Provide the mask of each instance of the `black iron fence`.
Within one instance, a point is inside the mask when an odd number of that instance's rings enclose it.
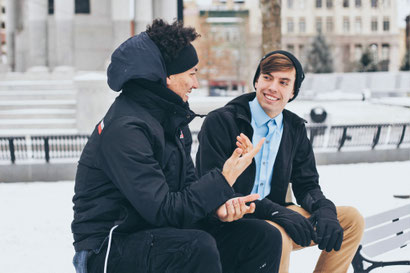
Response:
[[[307,126],[308,136],[315,150],[337,151],[341,152],[348,149],[375,149],[382,148],[399,149],[403,147],[410,147],[410,123],[401,123],[399,124],[351,125],[311,125]],[[53,136],[32,136],[0,137],[0,162],[9,162],[13,163],[22,161],[37,160],[48,162],[57,159],[78,159],[89,137],[88,135],[55,135]],[[198,132],[194,130],[193,135],[192,157],[196,154],[198,144],[196,136]]]
[[[44,160],[48,162],[52,159],[60,159],[79,158],[84,147],[89,137],[88,135],[56,135],[54,136],[42,136],[10,137],[0,137],[0,161],[10,161],[14,164],[16,161],[39,160]]]
[[[336,149],[339,151],[349,148],[366,148],[375,149],[376,147],[393,148],[391,147],[399,148],[404,145],[407,146],[410,144],[410,123],[401,123],[397,124],[380,124],[370,125],[366,124],[360,125],[343,125],[321,126],[308,126],[307,129],[309,137],[314,149]]]

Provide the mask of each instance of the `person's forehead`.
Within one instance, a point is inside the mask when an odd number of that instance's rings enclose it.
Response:
[[[273,71],[269,73],[266,73],[266,74],[276,78],[282,78],[291,79],[295,79],[296,75],[296,71],[293,67],[292,69],[284,71]]]

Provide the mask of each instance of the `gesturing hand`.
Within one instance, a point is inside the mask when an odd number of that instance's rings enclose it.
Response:
[[[245,203],[251,202],[256,200],[259,198],[259,194],[252,194],[242,197],[232,198],[227,201],[217,209],[216,214],[220,221],[225,222],[230,222],[235,221],[242,218],[246,214],[255,212],[255,204],[251,203],[248,207]]]
[[[247,154],[253,147],[252,143],[247,136],[242,133],[238,136],[237,137],[237,141],[236,143],[237,147],[241,149],[242,150],[242,154]]]
[[[251,163],[253,158],[260,150],[266,138],[262,138],[255,148],[250,141],[247,136],[241,133],[239,138],[245,143],[247,143],[245,148],[236,148],[233,153],[229,159],[225,161],[223,168],[222,173],[225,178],[232,187],[236,180],[242,173]]]

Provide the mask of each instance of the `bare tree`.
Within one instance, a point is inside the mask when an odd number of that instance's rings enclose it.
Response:
[[[263,55],[271,51],[281,49],[281,0],[260,0],[260,6],[262,17],[262,51]]]

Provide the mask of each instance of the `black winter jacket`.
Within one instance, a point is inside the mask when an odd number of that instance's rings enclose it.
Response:
[[[74,246],[76,251],[99,248],[113,226],[119,225],[115,232],[130,233],[151,228],[169,226],[181,228],[190,227],[233,196],[234,192],[218,169],[214,169],[197,180],[190,153],[192,141],[188,123],[194,118],[194,114],[178,95],[168,89],[160,82],[137,79],[128,81],[120,87],[123,91],[114,102],[101,122],[98,123],[84,149],[79,162],[76,176],[74,201],[74,219],[72,223],[72,231],[74,235]],[[163,57],[155,55],[158,59]]]
[[[292,182],[292,189],[298,203],[308,211],[312,211],[312,202],[325,198],[320,189],[314,156],[311,144],[308,139],[304,120],[288,110],[283,110],[283,117],[284,128],[279,150],[275,161],[271,184],[271,191],[265,199],[256,203],[256,215],[264,216],[260,211],[271,211],[267,208],[260,207],[268,206],[273,202],[282,205],[288,205],[285,200],[289,182]],[[253,132],[249,102],[255,98],[255,92],[237,97],[225,106],[209,113],[203,124],[198,136],[199,146],[196,158],[196,167],[199,175],[204,174],[213,168],[222,166],[225,161],[232,153],[236,146],[236,136],[243,132],[251,140]],[[236,193],[244,196],[251,193],[254,183],[256,168],[254,159],[252,164],[244,171],[233,186]]]

